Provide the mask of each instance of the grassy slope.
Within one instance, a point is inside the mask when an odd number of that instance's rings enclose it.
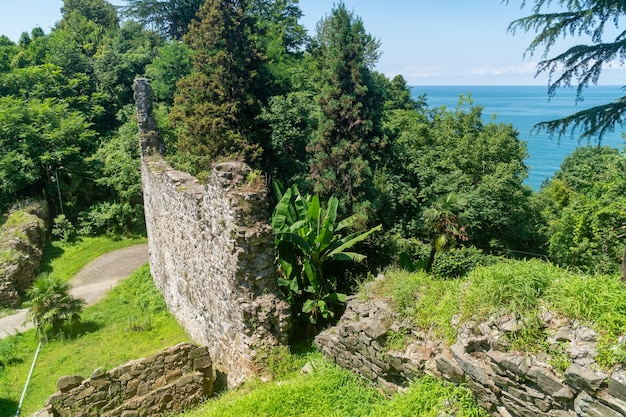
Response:
[[[79,335],[64,341],[58,340],[45,344],[42,348],[22,410],[22,415],[28,415],[43,406],[45,401],[56,389],[56,382],[59,376],[77,374],[88,377],[94,369],[101,367],[110,369],[130,360],[150,355],[160,350],[189,339],[167,310],[161,295],[153,284],[146,264],[111,292],[106,299],[94,306],[87,308],[83,315],[83,324],[78,331]],[[33,330],[0,341],[0,356],[4,356],[4,362],[16,361],[0,371],[0,417],[13,416],[37,345],[36,334]]]
[[[626,334],[626,287],[617,276],[592,276],[572,273],[547,263],[534,261],[504,261],[491,266],[477,268],[466,279],[445,281],[420,273],[411,274],[401,271],[393,271],[375,285],[375,290],[379,295],[391,297],[397,310],[403,315],[412,319],[417,326],[430,330],[452,343],[456,337],[456,331],[451,322],[455,314],[462,320],[473,318],[483,320],[494,314],[512,313],[531,324],[513,340],[514,347],[522,350],[546,346],[545,334],[534,319],[539,311],[544,308],[564,316],[581,320],[597,330],[600,337],[598,363],[608,368],[622,361],[626,356],[625,349],[612,349],[620,336]]]
[[[405,393],[391,396],[369,384],[357,375],[337,367],[324,359],[317,353],[307,357],[315,365],[312,373],[304,375],[297,372],[287,375],[279,381],[263,384],[255,380],[237,391],[228,392],[218,398],[210,400],[197,409],[181,414],[180,417],[229,417],[310,416],[364,417],[409,416],[436,417],[444,411],[459,410],[457,416],[478,417],[488,415],[477,407],[468,389],[453,386],[430,378],[424,378],[415,382]]]
[[[577,275],[541,262],[517,262],[511,261],[476,269],[467,279],[444,281],[419,273],[391,272],[374,286],[380,295],[391,296],[397,309],[408,317],[412,317],[419,326],[428,328],[452,342],[456,334],[450,323],[453,315],[466,319],[473,315],[484,317],[505,311],[522,316],[531,315],[545,307],[562,314],[584,320],[598,330],[605,347],[626,331],[626,288],[617,277]],[[406,393],[390,397],[353,374],[337,368],[323,359],[319,353],[303,355],[282,355],[270,365],[280,367],[276,381],[264,384],[254,381],[237,391],[229,392],[210,400],[198,409],[180,415],[185,417],[216,416],[406,416],[410,415],[437,416],[441,410],[456,407],[464,417],[484,415],[476,406],[467,390],[427,378],[415,382]],[[44,347],[24,409],[24,414],[37,410],[54,388],[54,383],[60,375],[77,373],[86,376],[97,367],[111,368],[128,360],[150,354],[187,338],[166,311],[161,297],[152,284],[147,267],[142,268],[119,287],[103,302],[86,310],[81,335],[72,340],[52,342]],[[0,357],[11,351],[19,363],[7,366],[0,374],[0,417],[12,415],[36,345],[33,331],[0,342]],[[316,364],[314,372],[305,375],[295,371],[308,361]],[[609,366],[622,358],[605,352],[599,359]],[[525,341],[537,345],[536,341]]]

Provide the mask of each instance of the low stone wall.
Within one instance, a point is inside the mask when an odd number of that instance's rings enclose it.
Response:
[[[468,323],[460,326],[458,341],[450,347],[426,334],[412,328],[410,323],[401,323],[384,300],[362,300],[351,298],[344,316],[336,326],[318,335],[315,340],[317,346],[340,366],[354,371],[366,378],[391,389],[405,386],[412,380],[426,374],[456,383],[466,382],[474,393],[480,405],[494,416],[508,417],[513,416],[536,417],[594,416],[617,417],[626,415],[626,369],[617,369],[608,374],[599,370],[594,360],[597,340],[595,332],[579,323],[562,323],[547,312],[542,318],[550,335],[549,342],[564,349],[571,363],[563,375],[559,375],[547,362],[546,358],[535,355],[525,355],[508,352],[507,332],[514,331],[519,325],[510,316],[486,323]],[[406,334],[413,341],[403,350],[390,350],[387,345],[394,335]]]
[[[215,165],[207,184],[201,184],[195,177],[171,168],[156,151],[166,148],[159,142],[158,132],[141,131],[141,126],[150,129],[156,126],[151,120],[149,99],[150,91],[146,80],[137,79],[135,88],[142,154],[142,180],[151,272],[156,285],[163,294],[169,309],[188,334],[195,340],[207,346],[217,369],[226,374],[228,386],[232,388],[257,372],[255,362],[258,354],[286,343],[290,326],[290,308],[280,295],[274,261],[273,236],[268,221],[271,215],[267,197],[267,188],[262,184],[248,184],[247,177],[251,170],[245,163],[229,162]]]
[[[182,343],[150,357],[130,362],[108,372],[102,369],[96,369],[88,380],[78,376],[64,376],[57,381],[57,392],[48,399],[45,411],[36,414],[59,417],[89,416],[108,417],[136,417],[169,415],[198,404],[213,392],[214,375],[210,356],[206,347],[199,347],[186,343]]]
[[[46,220],[48,215],[46,203],[39,201],[30,201],[22,203],[11,211],[6,223],[0,228],[0,306],[14,307],[20,303],[21,297],[32,284],[40,263],[46,236]]]

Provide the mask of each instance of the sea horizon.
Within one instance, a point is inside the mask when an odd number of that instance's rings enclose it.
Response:
[[[495,123],[510,123],[519,133],[518,138],[526,142],[529,155],[525,162],[529,168],[527,177],[524,182],[536,191],[540,189],[542,183],[558,170],[563,159],[579,146],[590,144],[598,144],[597,140],[581,140],[576,131],[573,135],[567,134],[561,137],[551,136],[544,132],[533,131],[533,127],[538,123],[561,118],[585,109],[610,102],[626,94],[621,85],[593,85],[583,90],[581,101],[576,102],[576,87],[558,89],[552,97],[548,95],[548,87],[536,85],[410,85],[414,98],[426,93],[426,102],[431,109],[439,107],[456,108],[460,94],[472,96],[473,104],[483,107],[483,119],[487,124],[495,114]],[[607,133],[601,140],[601,145],[611,146],[623,150],[625,140],[620,136],[624,128],[617,126],[614,132]]]

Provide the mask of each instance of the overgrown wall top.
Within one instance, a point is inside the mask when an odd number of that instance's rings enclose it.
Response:
[[[46,236],[46,220],[48,215],[46,202],[40,201],[27,201],[18,204],[11,211],[6,221],[0,228],[0,306],[15,306],[19,304],[21,297],[31,285],[39,268]]]
[[[466,323],[460,326],[457,342],[451,346],[412,326],[410,322],[398,318],[385,300],[373,298],[364,300],[355,297],[349,301],[346,312],[336,326],[318,335],[315,341],[324,354],[332,358],[338,365],[351,370],[385,387],[396,388],[407,385],[413,380],[427,374],[458,384],[463,383],[473,391],[479,404],[494,417],[618,417],[626,415],[626,369],[619,367],[608,372],[601,371],[595,362],[597,336],[594,331],[578,322],[565,322],[546,311],[542,316],[549,342],[563,348],[571,362],[564,372],[556,371],[549,363],[549,357],[510,351],[507,335],[524,325],[509,315],[481,323]],[[409,342],[406,346],[391,346],[398,335],[404,335]]]

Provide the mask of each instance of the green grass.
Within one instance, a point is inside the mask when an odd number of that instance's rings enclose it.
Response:
[[[105,300],[91,307],[86,308],[83,314],[83,323],[75,336],[68,339],[49,342],[42,347],[21,414],[28,415],[43,407],[45,400],[56,391],[56,381],[60,376],[77,374],[88,378],[92,371],[100,367],[111,369],[130,360],[148,356],[166,348],[189,339],[167,310],[161,295],[154,285],[146,264],[111,291]],[[37,344],[34,329],[0,341],[0,356],[7,365],[0,372],[0,417],[14,415]]]
[[[129,246],[147,242],[146,238],[135,238],[131,239],[127,238],[115,239],[108,237],[86,237],[74,242],[68,242],[54,241],[46,245],[43,256],[40,269],[43,272],[49,272],[63,280],[69,280],[86,265],[99,256],[117,249],[121,249]]]
[[[456,328],[451,324],[455,316],[462,321],[473,320],[484,320],[494,315],[513,314],[527,323],[526,328],[516,334],[511,335],[515,349],[530,350],[546,346],[546,333],[537,319],[538,310],[544,308],[566,317],[580,320],[595,329],[600,335],[598,362],[606,368],[626,360],[626,349],[615,349],[618,337],[626,333],[626,286],[617,276],[587,275],[573,273],[548,263],[536,260],[526,261],[514,261],[510,260],[475,269],[466,278],[455,280],[442,280],[421,272],[411,273],[398,270],[387,271],[385,279],[379,281],[372,287],[374,292],[391,299],[395,309],[405,317],[411,318],[418,327],[428,330],[452,344],[456,338]]]
[[[420,328],[432,331],[434,335],[451,342],[456,338],[456,331],[451,323],[451,318],[459,312],[458,299],[461,287],[458,280],[447,280],[437,279],[423,272],[411,273],[401,270],[394,270],[387,273],[385,279],[378,281],[375,287],[375,291],[385,296],[390,296],[393,301],[396,310],[404,316],[413,319],[414,324]]]
[[[320,353],[307,357],[314,365],[314,372],[305,375],[296,373],[282,380],[264,384],[257,381],[249,383],[239,390],[228,392],[217,398],[209,401],[197,409],[181,414],[180,417],[237,417],[338,416],[371,416],[414,416],[435,417],[454,407],[460,412],[456,416],[488,416],[475,403],[468,389],[453,386],[430,378],[424,378],[415,382],[405,393],[391,396],[371,385],[355,374],[337,367],[321,357]]]

